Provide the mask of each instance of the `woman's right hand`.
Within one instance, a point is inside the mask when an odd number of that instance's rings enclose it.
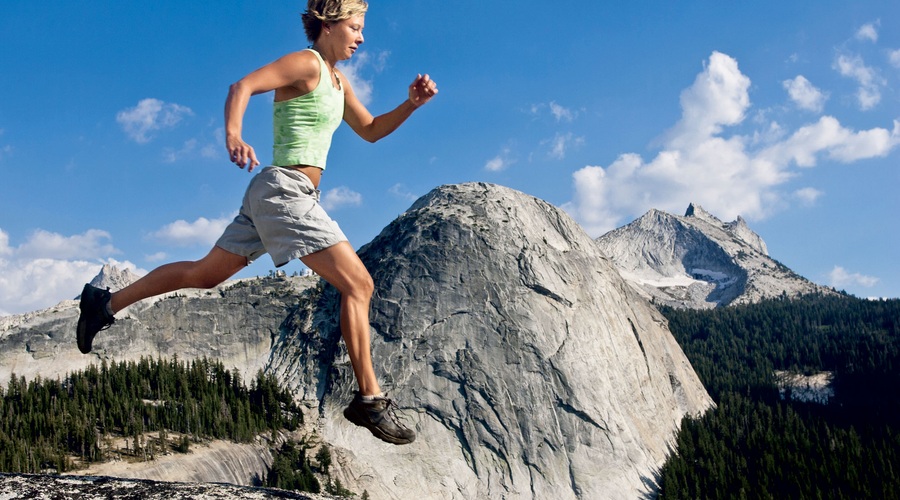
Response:
[[[253,147],[246,143],[239,137],[228,137],[226,140],[226,147],[229,153],[230,161],[242,169],[246,166],[249,166],[248,172],[252,172],[254,168],[260,164],[255,154]]]

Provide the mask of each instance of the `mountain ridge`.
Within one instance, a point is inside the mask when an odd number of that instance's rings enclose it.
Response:
[[[700,309],[757,302],[763,298],[810,293],[837,293],[830,289],[811,282],[770,257],[764,240],[749,227],[740,215],[732,222],[723,222],[698,205],[691,203],[683,217],[652,209],[631,223],[604,234],[595,240],[627,280],[646,297],[666,305]]]

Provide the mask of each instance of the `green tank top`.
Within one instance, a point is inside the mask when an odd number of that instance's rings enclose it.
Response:
[[[332,83],[328,69],[322,57],[315,50],[306,49],[315,54],[320,63],[320,79],[316,88],[307,94],[273,104],[273,166],[306,165],[318,167],[324,170],[334,131],[338,128],[342,119],[344,107],[343,85],[339,81],[341,89],[336,89]]]

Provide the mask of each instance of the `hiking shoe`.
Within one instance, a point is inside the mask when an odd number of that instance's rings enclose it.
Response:
[[[386,442],[398,445],[412,443],[415,439],[416,435],[414,431],[405,427],[399,420],[395,413],[396,403],[387,397],[377,397],[371,401],[363,400],[361,394],[357,392],[352,402],[344,411],[344,415],[350,422],[368,429],[378,438]]]
[[[115,321],[114,317],[107,311],[107,305],[111,297],[111,292],[86,284],[81,294],[80,307],[81,313],[77,325],[77,344],[80,351],[85,355],[91,351],[93,339],[99,331],[109,328]]]

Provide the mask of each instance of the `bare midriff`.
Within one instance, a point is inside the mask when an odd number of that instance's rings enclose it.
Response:
[[[323,169],[314,166],[300,165],[282,166],[281,168],[288,168],[302,173],[308,177],[311,181],[317,190],[322,176]]]

